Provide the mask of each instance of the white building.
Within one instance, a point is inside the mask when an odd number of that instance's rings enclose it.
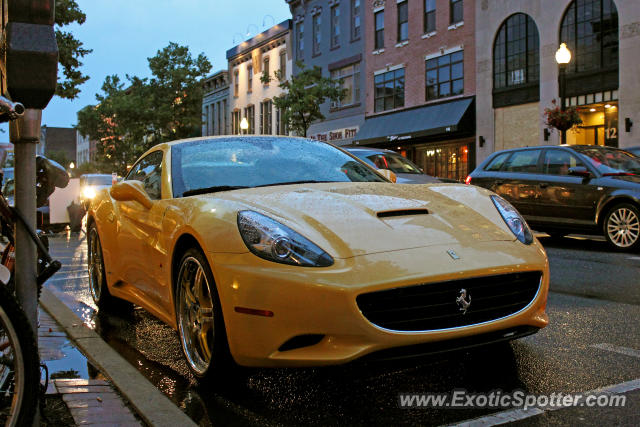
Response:
[[[227,58],[229,65],[229,92],[231,119],[231,134],[239,134],[243,133],[251,134],[284,135],[289,134],[282,121],[280,112],[273,103],[273,98],[283,93],[278,81],[274,76],[275,71],[279,71],[283,79],[290,79],[292,71],[292,61],[290,41],[291,20],[286,20],[227,51]],[[271,81],[265,84],[260,80],[263,72],[272,77]],[[247,119],[248,129],[243,132],[239,126],[243,118]]]
[[[76,139],[76,165],[79,166],[84,163],[87,163],[91,161],[90,150],[90,140],[88,136],[85,137],[76,131],[77,134]]]

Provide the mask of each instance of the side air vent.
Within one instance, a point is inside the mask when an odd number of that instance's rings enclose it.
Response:
[[[382,218],[391,217],[404,216],[427,215],[430,213],[427,209],[402,209],[404,210],[383,211],[377,213],[377,217]]]
[[[318,344],[325,336],[321,334],[306,334],[296,336],[290,339],[281,345],[278,350],[281,352],[307,347]]]

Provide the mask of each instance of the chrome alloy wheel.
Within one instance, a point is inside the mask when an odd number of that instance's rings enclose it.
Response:
[[[187,360],[192,370],[199,376],[204,376],[209,368],[212,358],[214,335],[213,301],[209,284],[205,271],[198,259],[190,256],[184,259],[178,275],[178,325],[181,342]]]
[[[90,231],[89,238],[88,270],[89,276],[89,286],[91,294],[96,304],[100,301],[102,288],[102,284],[104,279],[104,267],[101,247],[96,227],[92,227]]]
[[[637,242],[640,235],[640,220],[635,212],[627,207],[624,206],[620,206],[611,213],[607,219],[606,230],[610,241],[619,248],[627,248],[633,245]]]

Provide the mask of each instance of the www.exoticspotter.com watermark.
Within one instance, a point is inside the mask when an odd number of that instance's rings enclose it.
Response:
[[[435,407],[444,408],[521,408],[525,409],[532,408],[548,409],[566,407],[624,407],[626,403],[626,395],[606,393],[564,393],[534,394],[519,390],[511,392],[505,392],[501,390],[496,390],[486,393],[473,393],[466,390],[455,390],[449,393],[400,393],[398,397],[400,408],[431,408]]]

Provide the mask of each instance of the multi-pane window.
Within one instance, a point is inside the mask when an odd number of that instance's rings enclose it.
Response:
[[[260,103],[260,134],[271,135],[272,133],[272,100],[268,100]]]
[[[359,39],[361,34],[361,18],[360,14],[361,8],[361,0],[351,0],[351,39],[354,40]]]
[[[522,13],[517,13],[508,18],[502,25],[498,31],[494,46],[494,88],[498,89],[530,83],[539,82],[539,37],[537,28],[534,21],[527,15]]]
[[[288,130],[286,124],[284,120],[284,115],[280,109],[276,107],[276,135],[286,135],[288,134]]]
[[[405,73],[404,68],[401,68],[396,70],[378,74],[374,76],[375,99],[374,109],[376,112],[389,110],[405,106],[404,105]]]
[[[397,4],[398,31],[397,36],[397,41],[400,42],[404,41],[408,39],[408,2],[409,1],[405,0]]]
[[[313,54],[316,55],[320,54],[321,32],[321,16],[318,12],[318,14],[314,15],[312,20],[313,50]]]
[[[456,24],[462,22],[464,18],[463,15],[463,0],[450,0],[450,24]]]
[[[247,68],[247,92],[252,92],[253,76],[253,67],[252,65],[248,65]]]
[[[232,112],[232,134],[240,134],[241,111],[240,110],[236,110]]]
[[[302,61],[304,58],[304,22],[299,22],[296,26],[296,59]]]
[[[331,71],[331,79],[337,81],[341,81],[341,88],[346,90],[346,94],[344,98],[336,103],[336,107],[353,105],[360,102],[360,63],[356,63],[345,67]]]
[[[248,127],[247,132],[249,134],[254,134],[255,132],[255,109],[253,105],[249,106],[244,109],[246,118],[248,123]]]
[[[239,72],[240,71],[236,70],[234,72],[234,96],[238,97],[237,96],[239,95]]]
[[[330,41],[332,49],[338,47],[340,43],[340,12],[339,5],[332,6],[330,11],[331,13],[331,39]]]
[[[282,50],[279,55],[280,65],[280,70],[279,68],[280,74],[280,80],[285,80],[286,78],[286,61],[287,63],[286,56],[286,50]]]
[[[436,0],[424,0],[424,26],[423,30],[425,34],[431,33],[436,31]]]
[[[374,14],[375,28],[375,37],[374,44],[376,50],[384,48],[384,10],[380,10]]]
[[[429,100],[447,97],[462,94],[464,90],[464,74],[463,70],[464,66],[463,55],[463,51],[458,51],[453,53],[426,60],[426,99]]]
[[[227,134],[227,101],[225,98],[222,102],[222,111],[221,130],[221,134]]]
[[[263,59],[263,75],[267,77],[271,76],[270,75],[270,59],[268,56]],[[268,84],[268,80],[267,83],[265,84]]]
[[[566,69],[570,72],[581,72],[597,70],[618,64],[619,47],[618,32],[618,13],[613,0],[576,0],[571,3],[564,16],[561,29],[561,42],[565,42],[572,53],[572,58]]]

